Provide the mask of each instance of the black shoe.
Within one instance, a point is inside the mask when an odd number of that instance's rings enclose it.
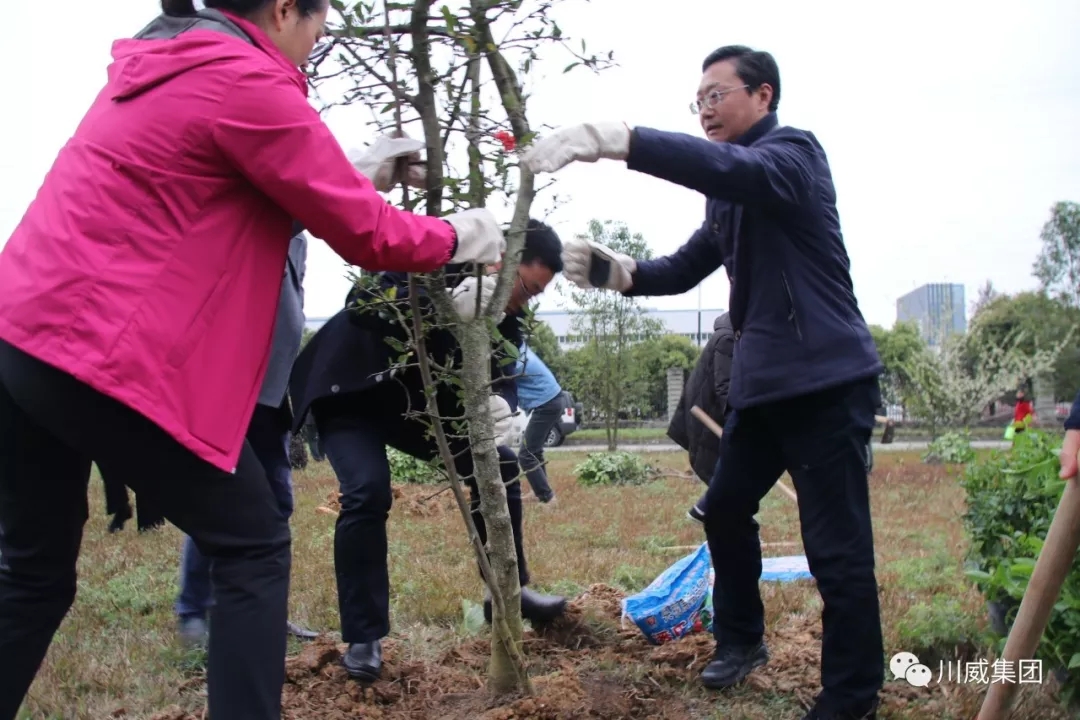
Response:
[[[287,620],[287,633],[301,640],[312,640],[318,637],[319,633],[303,627]]]
[[[724,689],[740,683],[755,669],[765,665],[768,661],[768,653],[764,643],[759,642],[755,645],[747,646],[743,645],[739,646],[730,645],[717,648],[713,660],[704,670],[702,674],[702,682],[707,689]]]
[[[342,657],[342,664],[351,678],[363,682],[371,683],[378,679],[381,671],[382,657],[381,640],[367,643],[350,643],[348,650]]]
[[[705,517],[704,509],[703,511],[699,504],[695,504],[687,513],[688,518],[704,525]]]
[[[820,705],[816,704],[803,716],[802,720],[876,720],[876,702],[875,707],[867,712],[863,713],[841,712],[836,712],[825,709]]]
[[[534,625],[541,625],[549,623],[562,616],[565,611],[567,602],[565,597],[540,594],[526,587],[521,587],[521,610],[523,618]],[[485,599],[483,607],[485,621],[490,624],[492,620],[492,602],[490,597]]]
[[[108,529],[111,534],[122,530],[126,521],[133,517],[132,509],[128,506],[120,509],[112,516],[113,518]]]

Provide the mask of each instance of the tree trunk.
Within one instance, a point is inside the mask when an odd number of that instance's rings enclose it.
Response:
[[[492,580],[507,607],[519,608],[521,592],[512,526],[507,503],[506,489],[502,482],[492,420],[488,412],[488,390],[491,344],[485,324],[479,322],[466,324],[460,329],[466,414],[475,476],[479,488],[480,509],[486,523],[488,556],[493,574]],[[525,675],[508,652],[508,648],[493,634],[489,672],[489,683],[494,692],[502,694],[524,689]],[[505,612],[493,602],[493,625],[505,617],[513,641],[520,654],[523,626],[520,612]]]

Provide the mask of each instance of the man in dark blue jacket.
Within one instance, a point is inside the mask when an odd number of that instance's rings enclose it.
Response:
[[[566,243],[563,274],[580,286],[612,289],[628,295],[672,295],[692,289],[722,265],[731,282],[730,311],[735,340],[729,403],[734,408],[725,425],[719,462],[707,495],[706,530],[716,575],[714,591],[716,655],[702,676],[706,686],[724,689],[767,662],[760,592],[761,552],[755,515],[761,499],[786,469],[798,491],[804,547],[823,600],[822,692],[806,718],[863,718],[875,715],[884,662],[869,502],[866,453],[880,399],[878,379],[883,367],[855,298],[838,216],[834,186],[825,153],[812,133],[778,125],[779,71],[771,54],[731,45],[707,56],[694,110],[708,139],[609,122],[570,126],[536,142],[522,159],[535,172],[553,172],[573,161],[624,160],[629,168],[699,191],[708,198],[705,222],[683,247],[670,256],[640,262],[585,239]]]

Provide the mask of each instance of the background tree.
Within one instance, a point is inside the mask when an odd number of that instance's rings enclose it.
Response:
[[[387,338],[399,354],[399,368],[418,368],[424,383],[428,405],[411,413],[429,423],[493,600],[493,638],[489,680],[495,692],[530,691],[521,645],[520,589],[511,526],[488,407],[490,378],[488,372],[496,323],[511,291],[536,190],[531,173],[518,166],[511,151],[529,142],[533,134],[526,113],[526,95],[520,78],[538,62],[542,45],[562,45],[576,64],[601,69],[606,61],[576,52],[550,13],[559,0],[471,0],[441,5],[435,14],[432,0],[376,5],[331,0],[330,41],[312,67],[316,93],[334,97],[327,105],[361,104],[370,108],[377,133],[406,132],[426,144],[426,182],[419,198],[427,215],[438,216],[461,209],[499,203],[514,209],[493,299],[474,320],[463,321],[449,299],[444,271],[410,277],[407,301],[388,292],[367,302],[408,330],[408,341]],[[480,509],[488,530],[487,547],[480,544],[448,444],[452,434],[468,436],[480,498]],[[452,332],[463,354],[460,367],[440,366],[427,355],[426,338],[436,331]],[[440,383],[459,388],[465,417],[440,418],[433,389]],[[395,200],[412,209],[410,193],[403,187]],[[512,363],[518,349],[507,346],[505,360]],[[431,307],[420,305],[421,288]]]
[[[1051,217],[1041,231],[1042,248],[1035,262],[1033,272],[1044,291],[1075,307],[1080,307],[1080,203],[1064,201],[1055,204],[1051,210]]]
[[[908,397],[917,390],[910,374],[910,364],[917,355],[927,351],[927,346],[921,335],[917,324],[913,322],[896,322],[892,329],[887,330],[883,327],[874,325],[869,328],[885,369],[881,379],[881,385],[883,400],[887,405],[900,405],[907,409]]]
[[[976,348],[991,345],[1007,347],[1013,338],[1019,337],[1019,350],[1028,355],[1034,354],[1038,348],[1062,347],[1053,367],[1055,400],[1072,400],[1080,388],[1080,307],[1068,304],[1043,292],[1023,292],[1015,295],[999,295],[988,302],[971,319],[969,335],[974,338]],[[1024,379],[1026,385],[1034,376],[1029,373]]]
[[[683,371],[684,381],[696,363],[701,351],[686,335],[668,333],[639,342],[632,347],[631,354],[633,372],[638,374],[642,390],[640,405],[643,414],[648,417],[663,417],[667,411],[667,371],[671,368],[677,368]]]
[[[1024,335],[1014,336],[1004,345],[986,341],[981,334],[953,335],[947,338],[936,351],[928,349],[916,353],[905,365],[904,371],[913,390],[905,396],[906,404],[916,418],[928,424],[932,438],[937,438],[942,429],[965,427],[977,419],[988,404],[1018,386],[1024,378],[1046,372],[1053,367],[1061,350],[1061,345],[1037,349],[1030,354],[1023,350]]]
[[[572,289],[570,294],[574,308],[571,312],[571,333],[584,344],[574,352],[573,374],[577,397],[586,405],[598,411],[605,427],[609,451],[617,449],[619,413],[642,400],[645,388],[642,376],[633,370],[632,346],[662,333],[662,322],[647,317],[635,298],[609,291]],[[651,252],[640,232],[632,234],[623,222],[591,220],[587,233],[578,236],[606,245],[615,251],[640,259],[651,259]]]

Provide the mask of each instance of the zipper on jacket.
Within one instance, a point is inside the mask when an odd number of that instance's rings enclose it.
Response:
[[[787,319],[793,326],[799,340],[802,341],[803,339],[797,315],[792,291],[788,282],[785,272],[781,271],[781,279],[787,298],[789,306],[789,314]]]

